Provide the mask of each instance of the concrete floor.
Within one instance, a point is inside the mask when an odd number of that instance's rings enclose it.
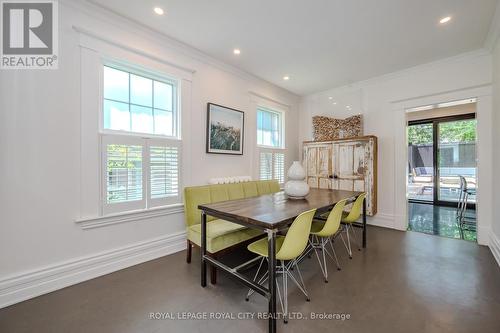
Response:
[[[336,245],[343,269],[337,272],[331,262],[329,283],[324,283],[315,258],[305,260],[301,266],[312,301],[307,303],[299,290],[290,287],[290,311],[309,316],[311,312],[341,313],[350,315],[350,320],[292,320],[286,325],[279,321],[278,332],[433,332],[492,332],[500,333],[500,269],[488,248],[466,241],[437,237],[419,233],[397,231],[372,227],[368,231],[368,249],[364,252],[355,251],[353,259],[349,260],[340,242]],[[267,321],[255,319],[239,320],[149,320],[150,312],[171,312],[174,317],[180,312],[222,312],[236,315],[240,312],[256,313],[267,310],[267,303],[263,297],[256,295],[248,302],[244,301],[245,288],[224,274],[219,275],[218,286],[199,287],[199,260],[194,259],[192,264],[185,264],[185,253],[181,252],[126,269],[11,306],[0,310],[0,333],[27,332],[90,332],[94,333],[159,332],[267,332]],[[226,260],[232,261],[247,254],[243,252]],[[199,252],[194,251],[194,258],[198,258]]]

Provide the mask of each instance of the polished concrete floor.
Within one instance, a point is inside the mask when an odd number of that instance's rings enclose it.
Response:
[[[437,206],[435,205],[410,202],[408,204],[408,230],[441,236],[466,240],[475,242],[477,238],[475,225],[470,225],[462,230],[458,227],[456,216],[456,207]],[[474,221],[476,216],[475,210],[469,209],[466,212],[466,219],[470,221]]]
[[[349,260],[339,241],[336,246],[343,269],[337,272],[331,263],[329,283],[324,283],[314,257],[303,262],[301,266],[312,301],[307,303],[298,290],[290,287],[290,311],[309,317],[311,313],[349,314],[349,320],[322,320],[298,319],[278,324],[278,332],[419,332],[467,332],[500,333],[500,269],[488,248],[466,241],[432,236],[420,233],[399,231],[370,227],[368,231],[368,249],[362,252],[355,251],[353,259]],[[78,332],[106,333],[149,332],[267,332],[267,322],[261,319],[225,320],[190,320],[150,319],[151,312],[168,312],[173,318],[184,312],[205,312],[236,316],[240,313],[255,313],[267,310],[267,303],[263,297],[256,295],[248,302],[244,301],[245,288],[224,274],[220,275],[218,284],[202,289],[199,285],[199,260],[194,259],[192,264],[185,264],[185,253],[181,252],[132,267],[8,307],[0,310],[0,333],[35,332],[39,333]],[[234,261],[247,254],[242,252],[225,260]],[[198,258],[199,252],[194,251],[194,258]]]

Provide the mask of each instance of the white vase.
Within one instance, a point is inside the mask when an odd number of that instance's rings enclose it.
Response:
[[[284,190],[287,195],[293,199],[303,199],[309,192],[309,185],[304,180],[306,176],[306,173],[300,162],[301,161],[294,161],[288,171],[288,177],[289,181],[286,182]]]

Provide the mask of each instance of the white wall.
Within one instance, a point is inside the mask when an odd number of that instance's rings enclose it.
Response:
[[[356,114],[364,114],[364,133],[376,135],[379,139],[378,172],[378,213],[371,223],[403,230],[406,226],[405,183],[405,132],[404,107],[432,104],[434,100],[444,102],[459,97],[482,95],[478,106],[478,139],[480,163],[479,170],[481,201],[478,206],[484,227],[478,240],[483,244],[487,243],[492,211],[491,196],[491,174],[492,170],[491,153],[491,96],[489,96],[489,86],[492,82],[491,65],[491,55],[486,51],[479,51],[432,63],[346,86],[307,96],[302,101],[300,128],[301,141],[312,139],[311,115],[324,115],[341,118]],[[352,110],[347,110],[346,105],[352,106]]]
[[[493,140],[497,145],[500,141],[500,40],[498,40],[493,51]],[[498,190],[500,187],[500,178],[497,174],[493,179],[493,186],[495,190],[493,193],[493,203],[496,208],[493,211],[493,220],[492,224],[491,247],[500,266],[500,211],[497,207],[500,207],[500,194]],[[500,170],[500,151],[496,145],[493,154],[493,170],[497,171]]]
[[[77,26],[96,33],[107,39],[132,47],[156,58],[194,70],[191,88],[191,107],[183,113],[186,143],[182,149],[187,156],[182,168],[184,185],[205,184],[210,177],[230,175],[254,175],[255,129],[255,116],[253,92],[287,107],[286,124],[287,166],[299,156],[298,133],[298,97],[282,89],[221,63],[182,44],[96,7],[71,1],[60,1],[59,24],[59,70],[0,71],[0,173],[2,177],[0,186],[0,307],[46,292],[139,262],[184,248],[184,228],[182,212],[176,211],[164,215],[85,230],[74,222],[82,216],[80,197],[81,190],[79,182],[82,171],[97,167],[92,161],[80,160],[81,137],[80,108],[81,88],[79,35],[72,26]],[[245,111],[245,124],[244,156],[209,155],[205,153],[206,102],[213,102]],[[97,197],[83,199],[96,201]]]

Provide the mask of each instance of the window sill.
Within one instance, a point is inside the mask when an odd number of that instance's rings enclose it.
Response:
[[[286,150],[286,147],[279,146],[279,147],[272,146],[258,145],[257,143],[257,148],[263,149],[274,150],[281,151]]]
[[[121,223],[138,221],[156,217],[166,216],[168,215],[182,213],[184,212],[184,207],[182,203],[181,203],[164,206],[125,212],[103,216],[83,218],[77,220],[74,222],[83,229],[92,229]]]

